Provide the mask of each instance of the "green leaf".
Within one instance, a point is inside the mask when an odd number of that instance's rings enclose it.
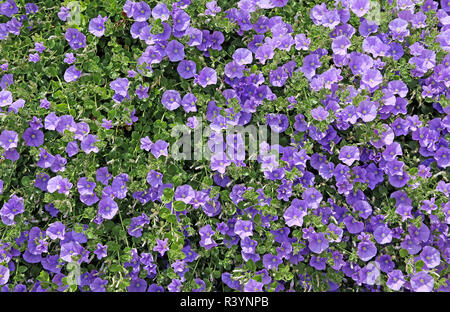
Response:
[[[175,210],[176,211],[180,212],[185,210],[186,208],[186,204],[184,202],[180,201],[175,201],[173,205],[173,206]]]

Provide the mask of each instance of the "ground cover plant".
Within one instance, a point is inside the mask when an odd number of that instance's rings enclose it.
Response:
[[[0,287],[3,292],[88,291],[170,291],[390,291],[448,291],[450,247],[448,232],[450,217],[449,191],[450,75],[450,2],[446,0],[343,0],[139,1],[104,0],[56,1],[7,0],[0,3]]]

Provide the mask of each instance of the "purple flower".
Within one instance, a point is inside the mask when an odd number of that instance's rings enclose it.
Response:
[[[360,158],[360,154],[359,149],[355,146],[345,146],[341,148],[339,155],[339,160],[340,160],[345,164],[349,166],[351,166],[352,165],[354,161],[358,161]]]
[[[255,54],[255,58],[259,60],[262,64],[265,64],[266,60],[272,59],[274,55],[274,51],[271,45],[267,44],[262,44],[264,45],[259,46],[256,51]]]
[[[68,64],[73,64],[76,60],[75,55],[74,57],[73,53],[66,53],[65,55],[64,62]]]
[[[57,239],[64,240],[65,234],[65,226],[63,223],[59,222],[55,222],[51,224],[50,224],[45,233],[50,239],[55,240]]]
[[[28,146],[31,146],[38,147],[44,143],[44,133],[40,130],[34,129],[30,127],[31,128],[28,128],[23,132],[22,137]]]
[[[450,149],[444,146],[442,146],[435,152],[434,157],[436,161],[438,166],[443,168],[447,168],[450,164]]]
[[[29,62],[37,63],[40,59],[40,57],[38,53],[33,53],[35,54],[29,54]]]
[[[285,131],[289,126],[289,120],[286,115],[282,114],[269,114],[266,116],[267,124],[270,126],[271,130],[277,133],[281,133]]]
[[[231,79],[236,78],[242,78],[243,76],[243,72],[244,66],[239,65],[237,62],[233,61],[234,62],[230,62],[225,65],[225,75]]]
[[[90,154],[91,152],[96,153],[98,153],[99,149],[97,148],[95,144],[98,140],[97,141],[97,136],[95,135],[88,134],[81,142],[81,148],[86,154]]]
[[[175,40],[171,40],[167,45],[166,49],[166,53],[168,57],[171,62],[175,62],[183,60],[185,56],[184,49],[184,45],[179,42]]]
[[[320,106],[316,108],[315,108],[310,111],[312,117],[316,120],[321,121],[326,120],[330,113],[321,106]]]
[[[185,30],[189,27],[190,23],[190,17],[187,13],[182,10],[177,10],[173,15],[172,19],[173,21],[173,26],[174,30],[180,32]]]
[[[413,291],[418,292],[431,292],[433,289],[434,284],[434,280],[432,276],[423,271],[421,271],[413,276],[410,281],[411,287]]]
[[[368,202],[364,200],[357,200],[353,205],[354,209],[358,212],[360,217],[364,219],[367,219],[372,213],[372,208]]]
[[[264,284],[261,282],[257,282],[256,280],[252,279],[250,279],[244,286],[243,292],[262,292]]]
[[[97,248],[94,252],[94,253],[97,257],[100,260],[105,257],[107,256],[107,245],[102,245],[99,243],[97,243]]]
[[[194,76],[196,73],[196,64],[194,61],[188,60],[183,60],[178,64],[177,69],[177,70],[179,74],[182,78],[187,79],[194,77]]]
[[[400,270],[394,270],[388,273],[388,279],[386,283],[387,286],[391,289],[395,291],[396,291],[400,290],[403,286],[405,282],[403,274]]]
[[[162,256],[164,256],[165,252],[168,251],[169,251],[168,243],[168,239],[166,237],[164,240],[156,239],[156,245],[153,249],[153,251],[157,251]]]
[[[8,282],[10,275],[10,270],[6,267],[2,265],[0,265],[0,285],[4,285]]]
[[[199,233],[201,238],[200,245],[202,247],[208,250],[216,246],[217,246],[217,244],[213,239],[212,237],[215,233],[216,232],[212,230],[211,225],[207,225],[199,229]]]
[[[370,7],[370,1],[368,0],[351,0],[350,3],[350,8],[353,12],[353,13],[359,17],[361,17],[363,16],[369,11]]]
[[[140,148],[143,150],[150,151],[151,147],[152,147],[153,143],[149,138],[148,136],[145,137],[140,139],[140,144],[141,142]]]
[[[43,53],[43,51],[47,48],[44,46],[44,42],[36,42],[35,45],[35,50],[39,53]]]
[[[102,122],[101,126],[106,129],[108,130],[112,128],[113,126],[112,121],[104,118],[103,120],[102,118]]]
[[[380,71],[376,69],[368,69],[363,73],[361,81],[365,84],[369,86],[371,89],[375,88],[383,82],[383,77]]]
[[[75,50],[77,50],[80,48],[84,48],[86,45],[86,36],[79,31],[79,30],[72,28],[68,28],[65,34],[65,38],[69,43],[70,47]]]
[[[181,104],[181,97],[178,91],[174,90],[167,90],[163,93],[162,97],[161,102],[164,106],[167,109],[172,111],[173,110],[177,109]]]
[[[151,15],[151,9],[149,5],[145,2],[144,1],[140,1],[140,2],[133,3],[132,9],[132,13],[131,17],[135,19],[138,22],[145,22]]]
[[[16,148],[18,143],[18,135],[15,131],[3,130],[1,134],[0,135],[0,145],[3,149],[7,150],[11,150]]]
[[[200,85],[204,88],[209,85],[212,85],[217,83],[217,74],[215,70],[209,67],[204,67],[196,77],[195,75],[194,83]]]
[[[338,37],[337,37],[332,41],[332,45],[331,46],[334,54],[339,55],[343,55],[341,56],[347,55],[347,49],[351,46],[351,42],[346,36],[342,35]]]
[[[323,198],[323,196],[317,189],[313,188],[308,188],[303,192],[302,196],[303,200],[305,200],[307,207],[313,209],[317,209],[319,206]]]
[[[263,257],[263,264],[265,268],[269,270],[272,269],[278,270],[278,266],[283,262],[282,259],[272,254],[265,254]]]
[[[369,122],[373,120],[377,117],[377,110],[378,106],[379,105],[374,102],[367,100],[365,100],[360,103],[357,109],[358,116],[365,122]]]
[[[245,48],[239,48],[237,49],[236,49],[232,56],[234,61],[238,64],[241,65],[251,64],[253,60],[252,53],[251,51]]]
[[[238,220],[235,225],[234,230],[234,232],[237,236],[238,234],[240,238],[243,239],[246,237],[252,236],[253,234],[252,229],[253,231],[253,223],[250,221]]]
[[[128,79],[126,78],[117,78],[117,79],[111,82],[110,84],[110,88],[115,91],[115,93],[123,97],[126,97],[128,93],[129,83]]]
[[[97,16],[99,17],[93,18],[91,19],[89,23],[89,32],[93,34],[94,36],[99,37],[103,36],[105,31],[104,23],[107,21],[108,17],[103,17],[100,15]]]
[[[197,108],[195,104],[197,100],[197,99],[194,94],[190,93],[188,93],[183,96],[181,103],[181,104],[186,113],[192,112],[196,112],[197,110]]]
[[[382,154],[383,158],[387,161],[393,161],[395,160],[397,156],[402,155],[402,150],[400,144],[396,142],[395,142],[391,144],[387,146],[386,147],[386,148]]]
[[[13,17],[11,16],[18,13],[18,8],[14,0],[8,0],[0,4],[0,14],[4,15],[8,17]],[[9,270],[8,273],[9,275]],[[1,282],[0,284],[1,286]]]
[[[24,199],[15,195],[12,195],[10,199],[6,202],[2,205],[4,206],[0,209],[0,214],[2,221],[5,225],[11,225],[15,224],[14,219],[15,216],[24,212]]]
[[[111,177],[111,175],[108,171],[108,168],[106,167],[102,167],[96,170],[96,181],[101,183],[105,185],[108,185],[108,182]]]
[[[296,199],[294,199],[289,207],[285,211],[283,216],[285,220],[287,226],[291,227],[295,225],[301,227],[303,223],[303,217],[307,214],[305,210],[303,208],[300,200]]]
[[[152,170],[147,174],[146,181],[153,187],[157,187],[163,184],[162,181],[163,175],[156,171]]]
[[[308,238],[308,242],[309,242],[308,246],[309,248],[312,252],[320,254],[321,253],[329,247],[329,242],[325,237],[324,233],[312,233]]]
[[[144,87],[140,84],[138,88],[137,88],[135,92],[139,99],[147,98],[148,97],[148,93],[149,87]]]
[[[67,82],[72,82],[77,80],[81,75],[81,71],[77,70],[74,64],[68,68],[66,70],[64,74],[64,80]]]
[[[376,227],[373,234],[376,241],[380,244],[387,244],[391,242],[393,237],[392,236],[392,232],[390,228],[385,225],[378,225],[380,226]]]
[[[430,246],[425,246],[422,250],[420,257],[427,267],[431,269],[436,267],[441,263],[440,254],[438,250]]]
[[[225,153],[215,153],[211,158],[211,162],[210,166],[213,171],[217,171],[222,174],[224,174],[226,170],[226,167],[230,165],[232,163],[231,162],[227,157]]]
[[[60,10],[57,15],[58,15],[58,18],[63,21],[66,21],[68,16],[69,16],[71,9],[68,7],[61,6]]]
[[[59,175],[52,178],[48,181],[47,187],[47,191],[51,193],[53,193],[56,191],[61,194],[69,195],[70,190],[73,185],[71,184],[67,178],[64,178]]]
[[[110,220],[117,214],[118,210],[118,206],[116,202],[110,197],[105,196],[107,197],[102,197],[98,205],[99,209],[98,208],[98,213],[101,217],[105,219]]]
[[[283,67],[279,67],[275,70],[272,70],[269,74],[269,78],[270,82],[273,86],[280,87],[284,86],[285,83],[288,77],[288,75],[285,71]]]
[[[364,240],[366,241],[363,241],[358,244],[357,253],[360,259],[364,261],[368,261],[374,257],[377,253],[377,249],[375,245],[372,242],[368,241]]]
[[[12,94],[10,91],[4,90],[2,91],[0,91],[0,107],[4,107],[9,105],[12,104],[13,100]]]
[[[159,3],[153,8],[152,12],[152,16],[155,20],[160,19],[161,21],[165,21],[169,19],[170,15],[170,13],[167,7],[164,3]]]
[[[121,173],[113,179],[113,181],[111,185],[112,191],[114,196],[120,199],[122,199],[126,197],[127,190],[127,186],[126,184],[129,180],[129,178],[127,174]]]
[[[177,187],[177,189],[175,191],[174,199],[177,200],[183,201],[185,204],[189,204],[194,198],[195,196],[195,192],[191,186],[189,185],[184,185]]]
[[[207,2],[206,5],[205,15],[216,16],[217,13],[221,12],[221,8],[218,6],[217,5],[217,1],[210,1],[212,2]]]
[[[199,123],[198,119],[196,118],[198,117],[192,116],[194,117],[189,117],[188,116],[186,125],[192,129],[194,129],[198,127]]]
[[[77,185],[78,192],[82,195],[89,194],[93,194],[96,184],[95,182],[89,182],[86,177],[83,177],[78,180]]]
[[[168,143],[162,140],[157,140],[151,147],[151,152],[157,159],[162,155],[167,157],[168,156],[168,152],[167,149],[169,145]]]
[[[321,271],[319,270],[324,270],[326,267],[326,260],[328,259],[321,257],[317,257],[314,255],[312,255],[310,261],[309,265],[315,268],[315,269]]]

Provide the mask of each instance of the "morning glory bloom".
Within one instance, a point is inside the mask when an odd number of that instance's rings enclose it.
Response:
[[[152,16],[155,20],[160,19],[161,21],[165,21],[169,19],[170,15],[170,12],[167,7],[164,3],[158,3],[153,9],[151,15],[152,13]]]
[[[3,130],[0,135],[0,147],[1,147],[6,150],[11,150],[16,148],[18,143],[18,134],[14,131],[7,130]]]
[[[195,76],[194,83],[198,84],[204,88],[209,85],[213,85],[217,83],[217,74],[215,70],[209,67],[206,67],[201,70],[197,76]]]
[[[86,36],[83,34],[78,30],[74,28],[68,28],[65,34],[65,38],[69,43],[70,47],[75,50],[77,50],[86,46]]]
[[[323,251],[329,247],[329,241],[325,238],[324,233],[313,233],[309,236],[308,240],[309,244],[308,245],[309,249],[313,252],[319,254]]]
[[[0,265],[0,285],[3,285],[7,283],[9,279],[10,275],[10,270],[6,267],[2,265]]]
[[[63,223],[59,222],[55,222],[51,224],[50,224],[46,231],[46,234],[50,239],[55,240],[57,239],[64,240],[65,234],[65,226]]]
[[[127,95],[130,82],[129,81],[127,78],[117,78],[117,79],[111,82],[110,84],[110,88],[116,92],[116,94],[117,94],[123,97],[126,97]]]
[[[117,214],[118,210],[118,206],[117,204],[111,197],[105,196],[100,201],[98,205],[99,209],[98,208],[98,213],[101,217],[105,219],[110,220]]]
[[[89,23],[89,32],[93,34],[93,35],[97,37],[101,37],[104,35],[105,29],[104,23],[107,21],[108,17],[103,17],[100,15],[97,16],[99,17],[93,18],[91,19]]]
[[[194,77],[196,73],[196,64],[194,61],[188,60],[181,60],[178,65],[177,67],[177,71],[182,78],[187,79]]]
[[[95,144],[98,140],[96,135],[88,134],[81,142],[81,148],[86,154],[90,154],[91,152],[96,153],[100,152],[99,151],[98,146],[97,148]]]
[[[427,267],[431,269],[437,267],[441,262],[440,253],[437,249],[430,246],[425,246],[422,250],[420,257]]]
[[[239,48],[237,49],[236,49],[232,56],[234,61],[238,64],[241,65],[251,64],[253,60],[252,52],[249,50],[245,48]]]
[[[151,153],[158,159],[161,156],[168,156],[168,152],[167,149],[169,145],[168,143],[162,140],[158,140],[152,145],[151,149]]]
[[[81,77],[81,71],[76,69],[75,65],[73,65],[66,69],[66,70],[64,74],[64,80],[67,82],[71,82],[75,81],[79,78]]]
[[[174,110],[178,108],[181,104],[181,97],[178,91],[174,90],[166,90],[163,94],[161,101],[165,108],[169,110]]]
[[[364,16],[369,10],[370,6],[370,1],[368,0],[350,0],[350,8],[354,14],[360,17]]]
[[[234,232],[237,236],[238,234],[240,238],[243,239],[246,237],[252,236],[253,234],[252,229],[253,231],[253,223],[250,221],[238,220],[235,225],[234,230]]]
[[[301,227],[303,223],[303,217],[307,214],[305,210],[301,209],[300,210],[301,203],[300,205],[300,200],[296,199],[294,199],[291,204],[286,210],[283,216],[285,220],[287,226],[291,227],[296,225],[297,226]]]
[[[4,107],[9,105],[12,104],[13,100],[12,94],[10,91],[4,90],[2,91],[0,91],[0,107]]]
[[[190,23],[190,17],[187,13],[182,10],[177,10],[173,15],[172,19],[173,21],[173,27],[175,31],[183,31],[187,29],[189,27]]]
[[[44,142],[44,133],[40,130],[31,128],[28,128],[23,132],[22,137],[28,146],[32,146],[37,147],[41,146]]]
[[[339,160],[340,160],[345,164],[349,166],[351,166],[352,165],[354,161],[358,161],[360,158],[360,154],[359,149],[355,146],[345,146],[341,148],[339,155]]]
[[[132,17],[133,18],[138,22],[145,22],[151,15],[151,9],[149,5],[145,2],[144,1],[140,1],[133,4]]]
[[[411,278],[410,282],[412,290],[416,292],[430,292],[433,290],[434,284],[434,280],[432,276],[423,271],[417,273],[412,277]]]
[[[168,57],[171,62],[175,62],[183,60],[185,56],[184,49],[184,45],[179,42],[175,40],[171,40],[167,45],[166,49],[166,53]]]
[[[153,251],[157,251],[162,256],[164,256],[165,252],[168,251],[169,251],[168,243],[168,239],[166,238],[163,240],[161,240],[157,238],[156,241],[156,245],[153,249]]]

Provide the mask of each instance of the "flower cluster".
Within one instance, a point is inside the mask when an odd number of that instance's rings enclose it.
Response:
[[[128,291],[132,292],[189,291],[450,291],[449,274],[450,249],[448,227],[450,220],[449,183],[450,149],[450,3],[446,0],[401,0],[393,1],[347,0],[308,2],[281,0],[241,0],[220,5],[217,1],[166,1],[151,5],[145,1],[108,1],[103,10],[93,1],[87,10],[58,3],[46,9],[29,2],[23,8],[13,0],[0,2],[0,291]],[[194,139],[193,148],[211,155],[208,159],[180,160],[171,153],[178,142],[172,133],[180,126],[197,131],[205,121],[210,130]],[[256,143],[260,153],[255,157],[248,148],[254,138],[232,128],[266,126],[272,135]]]

